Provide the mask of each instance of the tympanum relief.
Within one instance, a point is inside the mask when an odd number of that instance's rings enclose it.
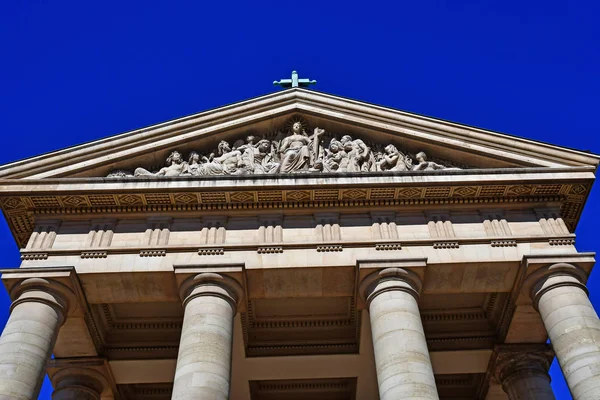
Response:
[[[427,155],[423,152],[412,155],[399,150],[394,144],[383,145],[374,143],[369,143],[349,135],[335,135],[316,126],[310,133],[302,120],[292,120],[288,129],[260,138],[254,135],[248,135],[245,140],[241,139],[236,141],[231,145],[226,141],[221,141],[215,150],[209,153],[191,151],[186,160],[180,151],[173,150],[166,160],[166,166],[154,171],[139,167],[133,171],[117,170],[110,173],[107,177],[146,176],[205,176],[292,173],[308,173],[331,172],[335,173],[389,171],[428,171],[446,169],[461,169],[454,166],[441,164],[428,160]]]

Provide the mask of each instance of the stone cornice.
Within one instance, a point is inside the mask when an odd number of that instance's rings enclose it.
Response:
[[[438,146],[474,155],[503,160],[516,165],[531,166],[587,165],[596,167],[600,159],[596,155],[525,139],[373,105],[313,91],[296,88],[274,93],[122,134],[32,158],[11,163],[0,167],[0,176],[15,178],[65,176],[126,159],[132,155],[178,146],[190,141],[238,128],[286,114],[300,113],[378,131],[416,142],[434,143]]]
[[[302,175],[281,177],[257,176],[245,179],[133,179],[129,180],[109,179],[0,180],[0,206],[19,245],[23,248],[32,233],[35,215],[146,213],[172,211],[249,210],[281,210],[289,208],[313,208],[317,209],[359,207],[431,206],[471,204],[475,206],[493,204],[496,208],[502,204],[555,203],[568,227],[574,231],[595,175],[587,168],[571,168],[556,170],[547,168],[530,170],[466,171],[442,171],[438,173],[406,174],[406,173],[326,176]]]

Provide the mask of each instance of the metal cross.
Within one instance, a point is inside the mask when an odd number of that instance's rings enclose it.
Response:
[[[284,88],[297,87],[307,87],[312,84],[317,84],[316,80],[303,79],[299,79],[297,71],[292,71],[292,75],[291,79],[282,79],[279,81],[274,81],[273,84],[278,85]]]

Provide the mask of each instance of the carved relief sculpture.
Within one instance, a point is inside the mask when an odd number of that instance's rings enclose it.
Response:
[[[260,138],[254,135],[248,135],[245,140],[239,139],[231,146],[224,140],[219,143],[216,150],[205,156],[195,151],[190,151],[187,162],[179,151],[172,151],[166,161],[167,165],[154,173],[142,167],[136,168],[133,174],[124,170],[114,170],[107,177],[147,176],[151,177],[166,176],[206,176],[291,173],[318,173],[322,172],[347,173],[386,171],[430,171],[446,169],[459,169],[428,160],[425,152],[419,152],[413,157],[400,151],[393,143],[383,147],[377,144],[367,144],[362,140],[345,134],[339,139],[317,127],[309,137],[304,122],[292,119],[288,134],[279,133],[274,139]]]

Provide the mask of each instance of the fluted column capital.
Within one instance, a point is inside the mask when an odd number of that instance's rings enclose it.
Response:
[[[382,293],[395,290],[407,292],[418,300],[422,287],[422,282],[420,277],[414,272],[408,269],[393,267],[376,271],[365,277],[359,285],[359,294],[368,307],[371,301],[377,296]]]
[[[36,302],[45,304],[53,308],[59,316],[61,326],[69,312],[75,308],[77,304],[77,300],[76,296],[71,289],[64,285],[51,279],[43,278],[28,278],[19,282],[12,287],[10,291],[10,296],[13,301],[10,307],[11,312],[19,305],[28,302]]]
[[[231,306],[235,313],[239,304],[242,301],[244,293],[242,286],[234,279],[226,275],[210,272],[206,272],[195,275],[188,278],[181,284],[179,291],[180,296],[183,302],[184,307],[193,299],[202,296],[213,296],[225,299]]]
[[[587,294],[589,293],[585,284],[587,278],[587,274],[583,269],[576,265],[568,263],[560,262],[539,269],[535,271],[527,277],[524,283],[524,287],[528,289],[535,309],[538,310],[539,301],[542,295],[553,289],[558,287],[571,286],[579,288]]]

